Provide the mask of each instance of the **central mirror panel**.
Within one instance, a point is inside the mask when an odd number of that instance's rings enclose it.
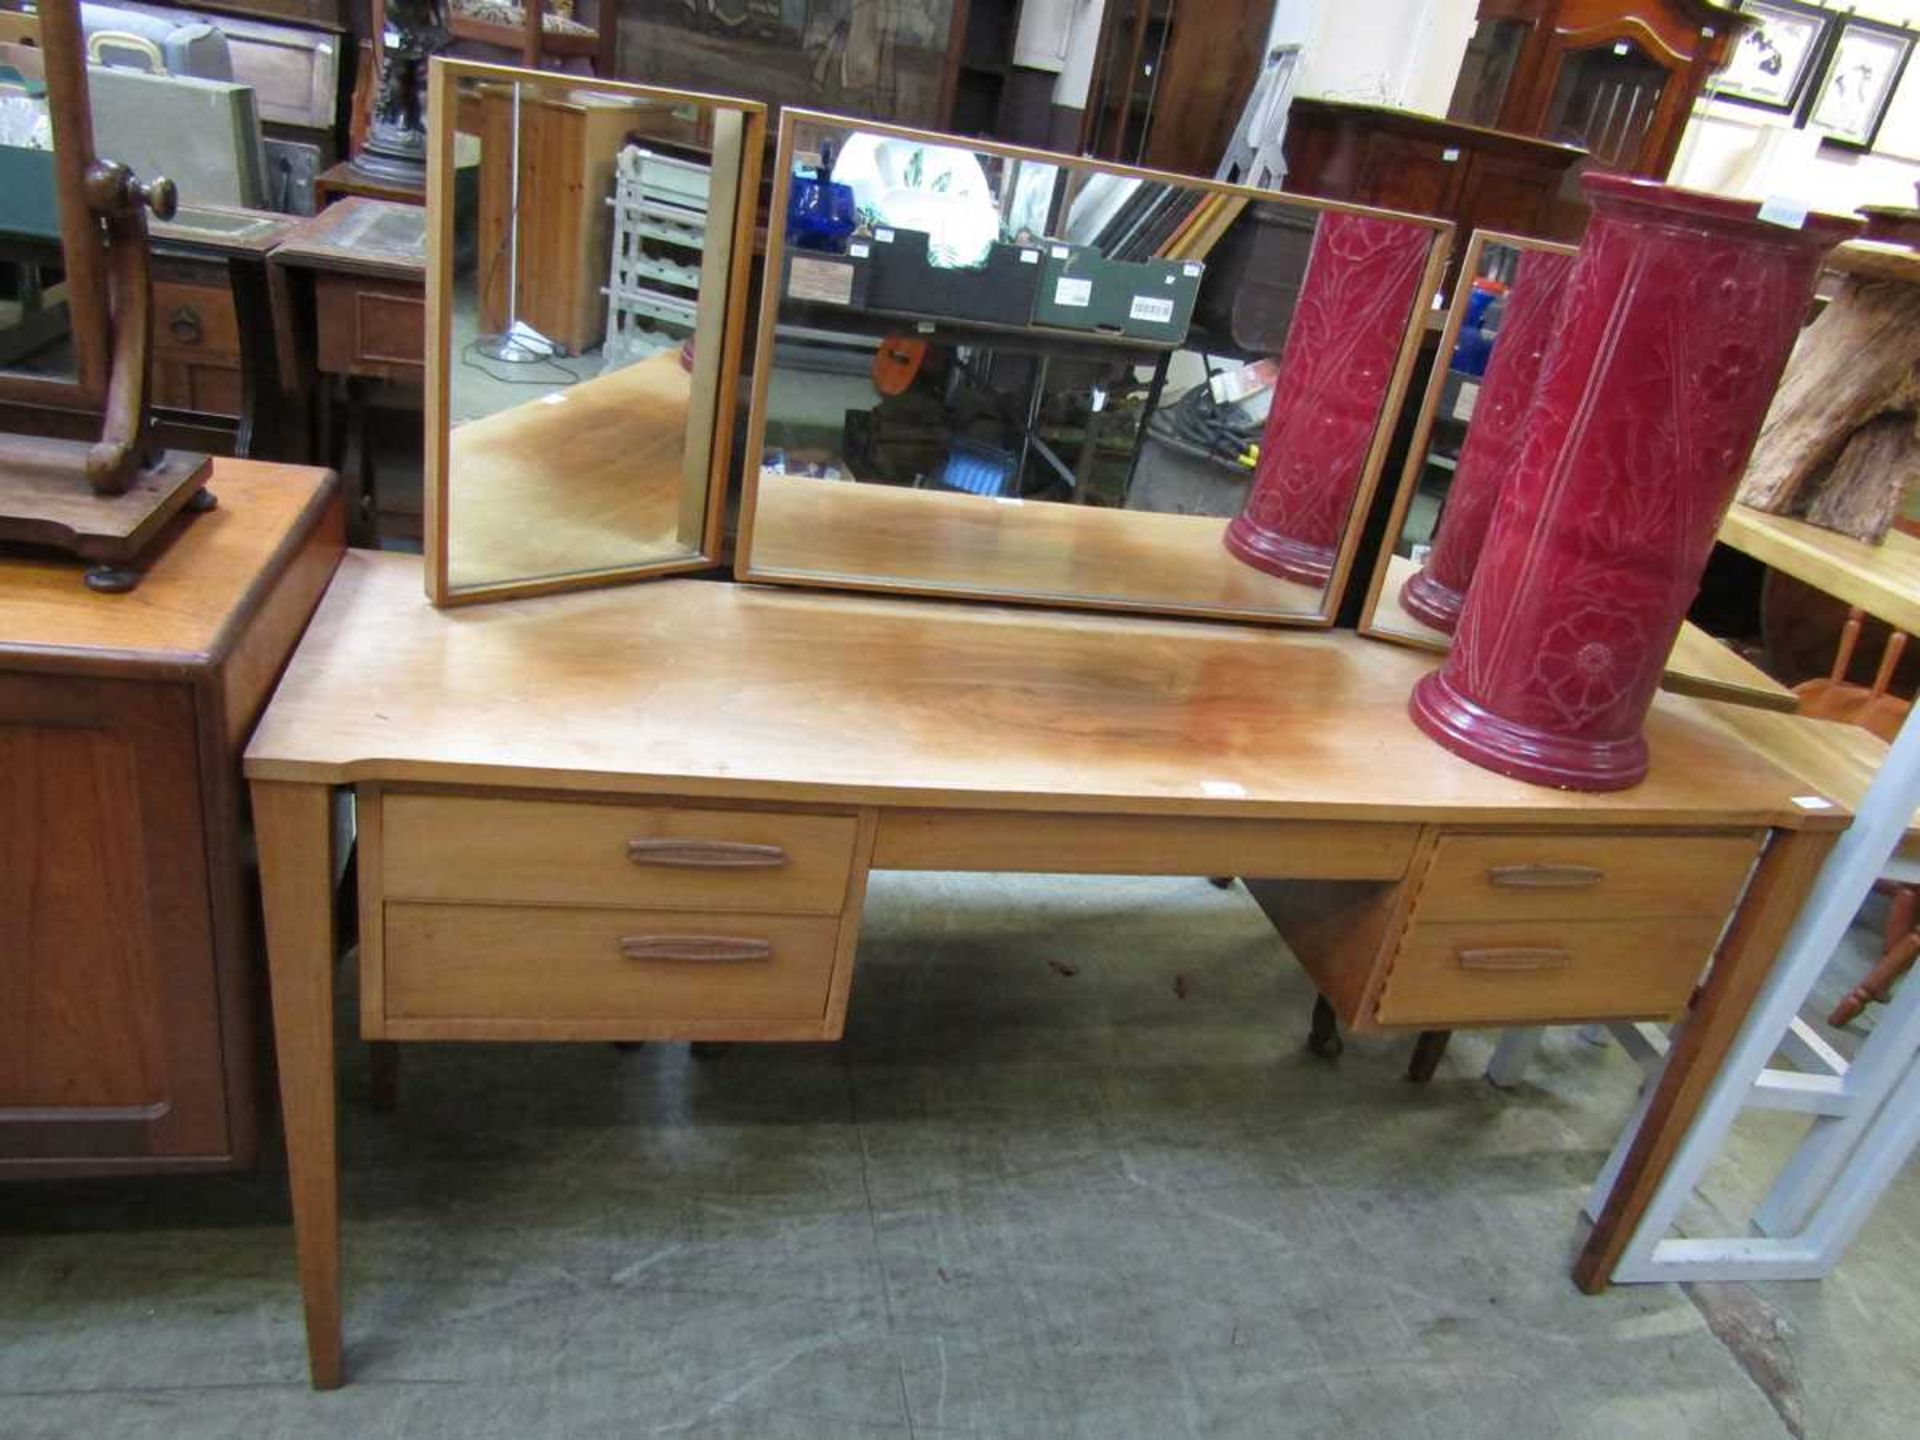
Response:
[[[762,109],[750,102],[502,67],[434,61],[429,296],[434,338],[429,365],[429,588],[444,603],[699,568],[717,559],[764,128]]]
[[[1446,223],[789,109],[782,118],[749,429],[737,574],[743,579],[1312,624],[1329,622],[1436,288],[1450,233]]]

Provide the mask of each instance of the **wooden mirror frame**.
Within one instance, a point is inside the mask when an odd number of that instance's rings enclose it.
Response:
[[[1458,342],[1482,258],[1489,246],[1564,255],[1576,254],[1576,246],[1503,232],[1475,230],[1462,253],[1458,282],[1437,343],[1433,364],[1421,402],[1357,628],[1363,635],[1444,654],[1450,647],[1450,641],[1431,634],[1430,629],[1408,618],[1405,630],[1382,629],[1378,623],[1383,607],[1391,614],[1400,614],[1396,591],[1389,593],[1387,587],[1403,527],[1425,465],[1449,368],[1447,361]]]
[[[106,253],[100,219],[89,205],[85,180],[94,155],[85,55],[77,0],[39,0],[38,43],[43,57],[49,112],[55,141],[53,161],[75,365],[72,377],[41,377],[0,369],[0,402],[75,411],[102,410],[106,405],[111,348]]]
[[[1349,575],[1430,313],[1430,300],[1415,305],[1403,336],[1329,577],[1316,611],[1289,613],[1244,610],[1133,599],[917,582],[909,577],[862,576],[772,568],[754,564],[753,543],[766,434],[766,414],[786,248],[784,219],[788,202],[798,126],[814,125],[952,147],[978,154],[1086,172],[1103,173],[1265,203],[1277,202],[1309,211],[1378,216],[1425,228],[1433,234],[1418,294],[1436,296],[1451,249],[1452,223],[1442,219],[1224,182],[992,141],[900,126],[864,118],[789,107],[781,110],[768,214],[767,244],[742,473],[742,493],[733,573],[738,581],[864,592],[900,593],[1070,609],[1153,614],[1298,627],[1331,627]],[[1243,565],[1221,544],[1221,564]]]
[[[429,66],[426,312],[424,544],[426,591],[433,604],[443,607],[597,587],[710,568],[720,563],[759,188],[766,143],[766,106],[748,99],[435,56]],[[742,115],[741,169],[724,301],[721,354],[716,372],[712,441],[701,543],[696,555],[516,580],[454,585],[449,570],[450,411],[452,307],[446,303],[454,254],[453,159],[457,83],[466,80],[520,83],[686,105],[725,107]]]

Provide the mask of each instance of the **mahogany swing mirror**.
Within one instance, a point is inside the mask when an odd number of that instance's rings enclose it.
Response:
[[[426,542],[428,595],[439,605],[590,586],[711,566],[718,561],[766,115],[756,102],[436,57],[430,69]]]
[[[747,580],[1303,624],[1330,624],[1450,243],[1444,222],[788,108],[781,118],[747,438],[736,577]]]

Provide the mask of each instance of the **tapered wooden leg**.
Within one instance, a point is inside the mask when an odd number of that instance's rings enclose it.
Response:
[[[1860,982],[1850,990],[1829,1016],[1829,1023],[1835,1026],[1845,1026],[1858,1016],[1869,1003],[1887,1003],[1890,999],[1890,987],[1904,976],[1920,956],[1920,929],[1910,929],[1890,946]]]
[[[1739,912],[1685,1023],[1678,1029],[1652,1097],[1606,1201],[1573,1270],[1574,1281],[1589,1295],[1603,1292],[1735,1039],[1836,837],[1828,833],[1777,832],[1763,857]]]
[[[299,1272],[305,1311],[311,1383],[320,1390],[342,1384],[333,990],[334,926],[330,789],[323,785],[255,781],[251,793],[263,895],[273,1018]]]
[[[1419,1033],[1408,1065],[1407,1078],[1411,1082],[1423,1084],[1430,1081],[1446,1051],[1452,1035],[1451,1030],[1426,1030]]]

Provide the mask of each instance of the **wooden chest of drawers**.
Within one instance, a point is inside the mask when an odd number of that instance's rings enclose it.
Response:
[[[362,1033],[374,1040],[594,1038],[630,1040],[833,1039],[842,1031],[873,824],[851,811],[720,808],[670,800],[630,803],[363,789],[357,795],[362,864]]]
[[[1340,1018],[1352,1028],[1440,1028],[1480,1024],[1551,1023],[1617,1018],[1673,1019],[1682,1014],[1758,857],[1762,835],[1753,831],[1660,834],[1429,831],[1402,883],[1263,881],[1250,884]]]

